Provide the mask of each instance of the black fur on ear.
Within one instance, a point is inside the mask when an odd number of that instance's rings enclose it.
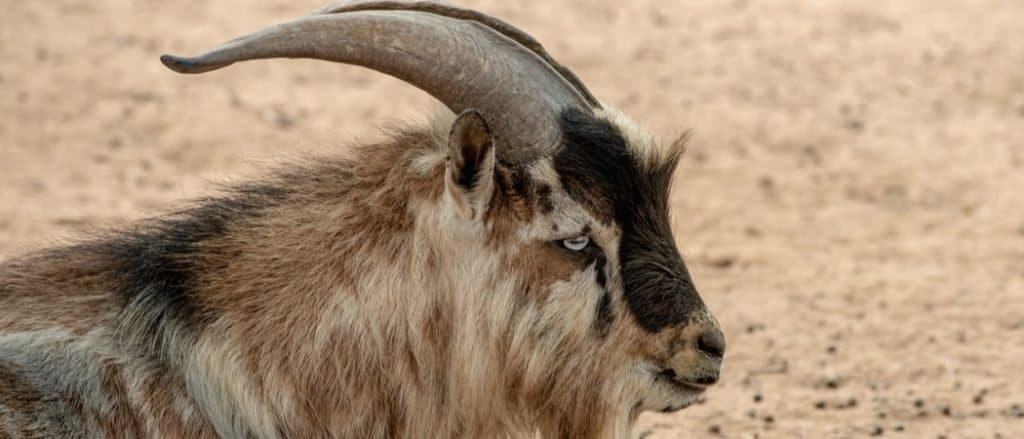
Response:
[[[451,129],[448,142],[450,163],[449,170],[453,182],[457,184],[463,190],[472,192],[484,179],[493,174],[494,158],[494,149],[492,133],[482,114],[473,108],[465,111],[458,116]]]

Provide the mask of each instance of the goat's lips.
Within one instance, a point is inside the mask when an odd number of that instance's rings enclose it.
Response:
[[[673,369],[663,369],[657,374],[657,378],[662,381],[681,391],[692,393],[702,393],[707,389],[708,385],[701,383],[705,380],[687,380],[680,377]]]

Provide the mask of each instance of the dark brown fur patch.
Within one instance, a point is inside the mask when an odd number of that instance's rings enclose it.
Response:
[[[25,382],[21,374],[5,363],[0,362],[0,413],[11,424],[6,426],[13,429],[7,432],[0,423],[0,438],[5,433],[15,433],[22,437],[27,437],[31,432],[27,430],[32,420],[30,414],[38,410],[40,403],[43,403],[43,395],[34,387]]]
[[[554,210],[554,204],[552,198],[552,189],[550,185],[544,184],[543,183],[536,186],[535,194],[537,202],[537,205],[542,213],[549,214]]]
[[[598,216],[615,222],[622,230],[619,251],[626,301],[637,322],[650,333],[684,321],[692,312],[702,309],[703,305],[674,242],[668,215],[668,193],[677,155],[663,163],[647,163],[633,155],[620,131],[611,123],[575,109],[568,109],[562,115],[564,145],[555,156],[555,166],[568,193]]]
[[[525,243],[506,265],[520,274],[526,288],[526,298],[537,303],[543,303],[550,292],[547,288],[555,282],[567,280],[588,265],[590,261],[570,253],[566,250],[557,247],[558,243],[542,242]]]
[[[531,182],[528,176],[522,169],[508,165],[497,163],[495,171],[495,190],[485,215],[484,220],[490,230],[488,241],[489,246],[496,249],[505,247],[509,239],[514,236],[514,232],[520,227],[534,218],[535,212],[533,206],[531,192]]]

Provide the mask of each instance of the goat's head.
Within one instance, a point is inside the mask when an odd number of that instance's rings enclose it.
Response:
[[[472,11],[426,2],[359,1],[328,7],[312,15],[239,38],[196,58],[165,56],[161,60],[172,70],[185,73],[207,72],[243,60],[279,57],[305,57],[361,65],[398,77],[430,93],[458,115],[451,127],[441,209],[448,209],[461,239],[479,241],[479,245],[456,245],[447,251],[452,258],[479,258],[473,252],[487,251],[496,264],[474,264],[473,275],[516,296],[504,324],[525,326],[497,349],[518,350],[523,337],[530,340],[521,360],[509,359],[509,368],[517,368],[515,362],[547,357],[546,366],[567,368],[546,384],[599,386],[633,411],[679,409],[697,400],[705,388],[717,381],[725,345],[720,329],[698,295],[675,244],[669,221],[668,196],[671,176],[682,150],[682,142],[659,146],[624,117],[602,106],[572,72],[552,59],[535,39],[500,20]],[[469,291],[464,294],[495,294],[491,291]]]

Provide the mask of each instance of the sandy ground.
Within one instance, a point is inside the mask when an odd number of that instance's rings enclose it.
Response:
[[[678,175],[673,201],[678,239],[703,294],[728,333],[729,346],[723,383],[711,391],[707,403],[674,415],[645,416],[642,429],[647,437],[840,438],[876,435],[917,438],[1024,438],[1024,89],[1024,3],[1012,0],[860,2],[816,1],[587,2],[547,1],[528,6],[495,0],[465,1],[532,31],[559,59],[576,69],[598,95],[667,138],[692,129],[692,144]],[[308,61],[255,62],[201,77],[181,77],[164,70],[156,58],[162,52],[190,53],[267,24],[295,17],[320,6],[319,0],[0,1],[0,258],[70,239],[83,231],[153,215],[212,190],[219,182],[245,180],[279,160],[309,153],[323,153],[378,136],[378,126],[423,118],[433,104],[425,95],[390,78],[364,70]]]

